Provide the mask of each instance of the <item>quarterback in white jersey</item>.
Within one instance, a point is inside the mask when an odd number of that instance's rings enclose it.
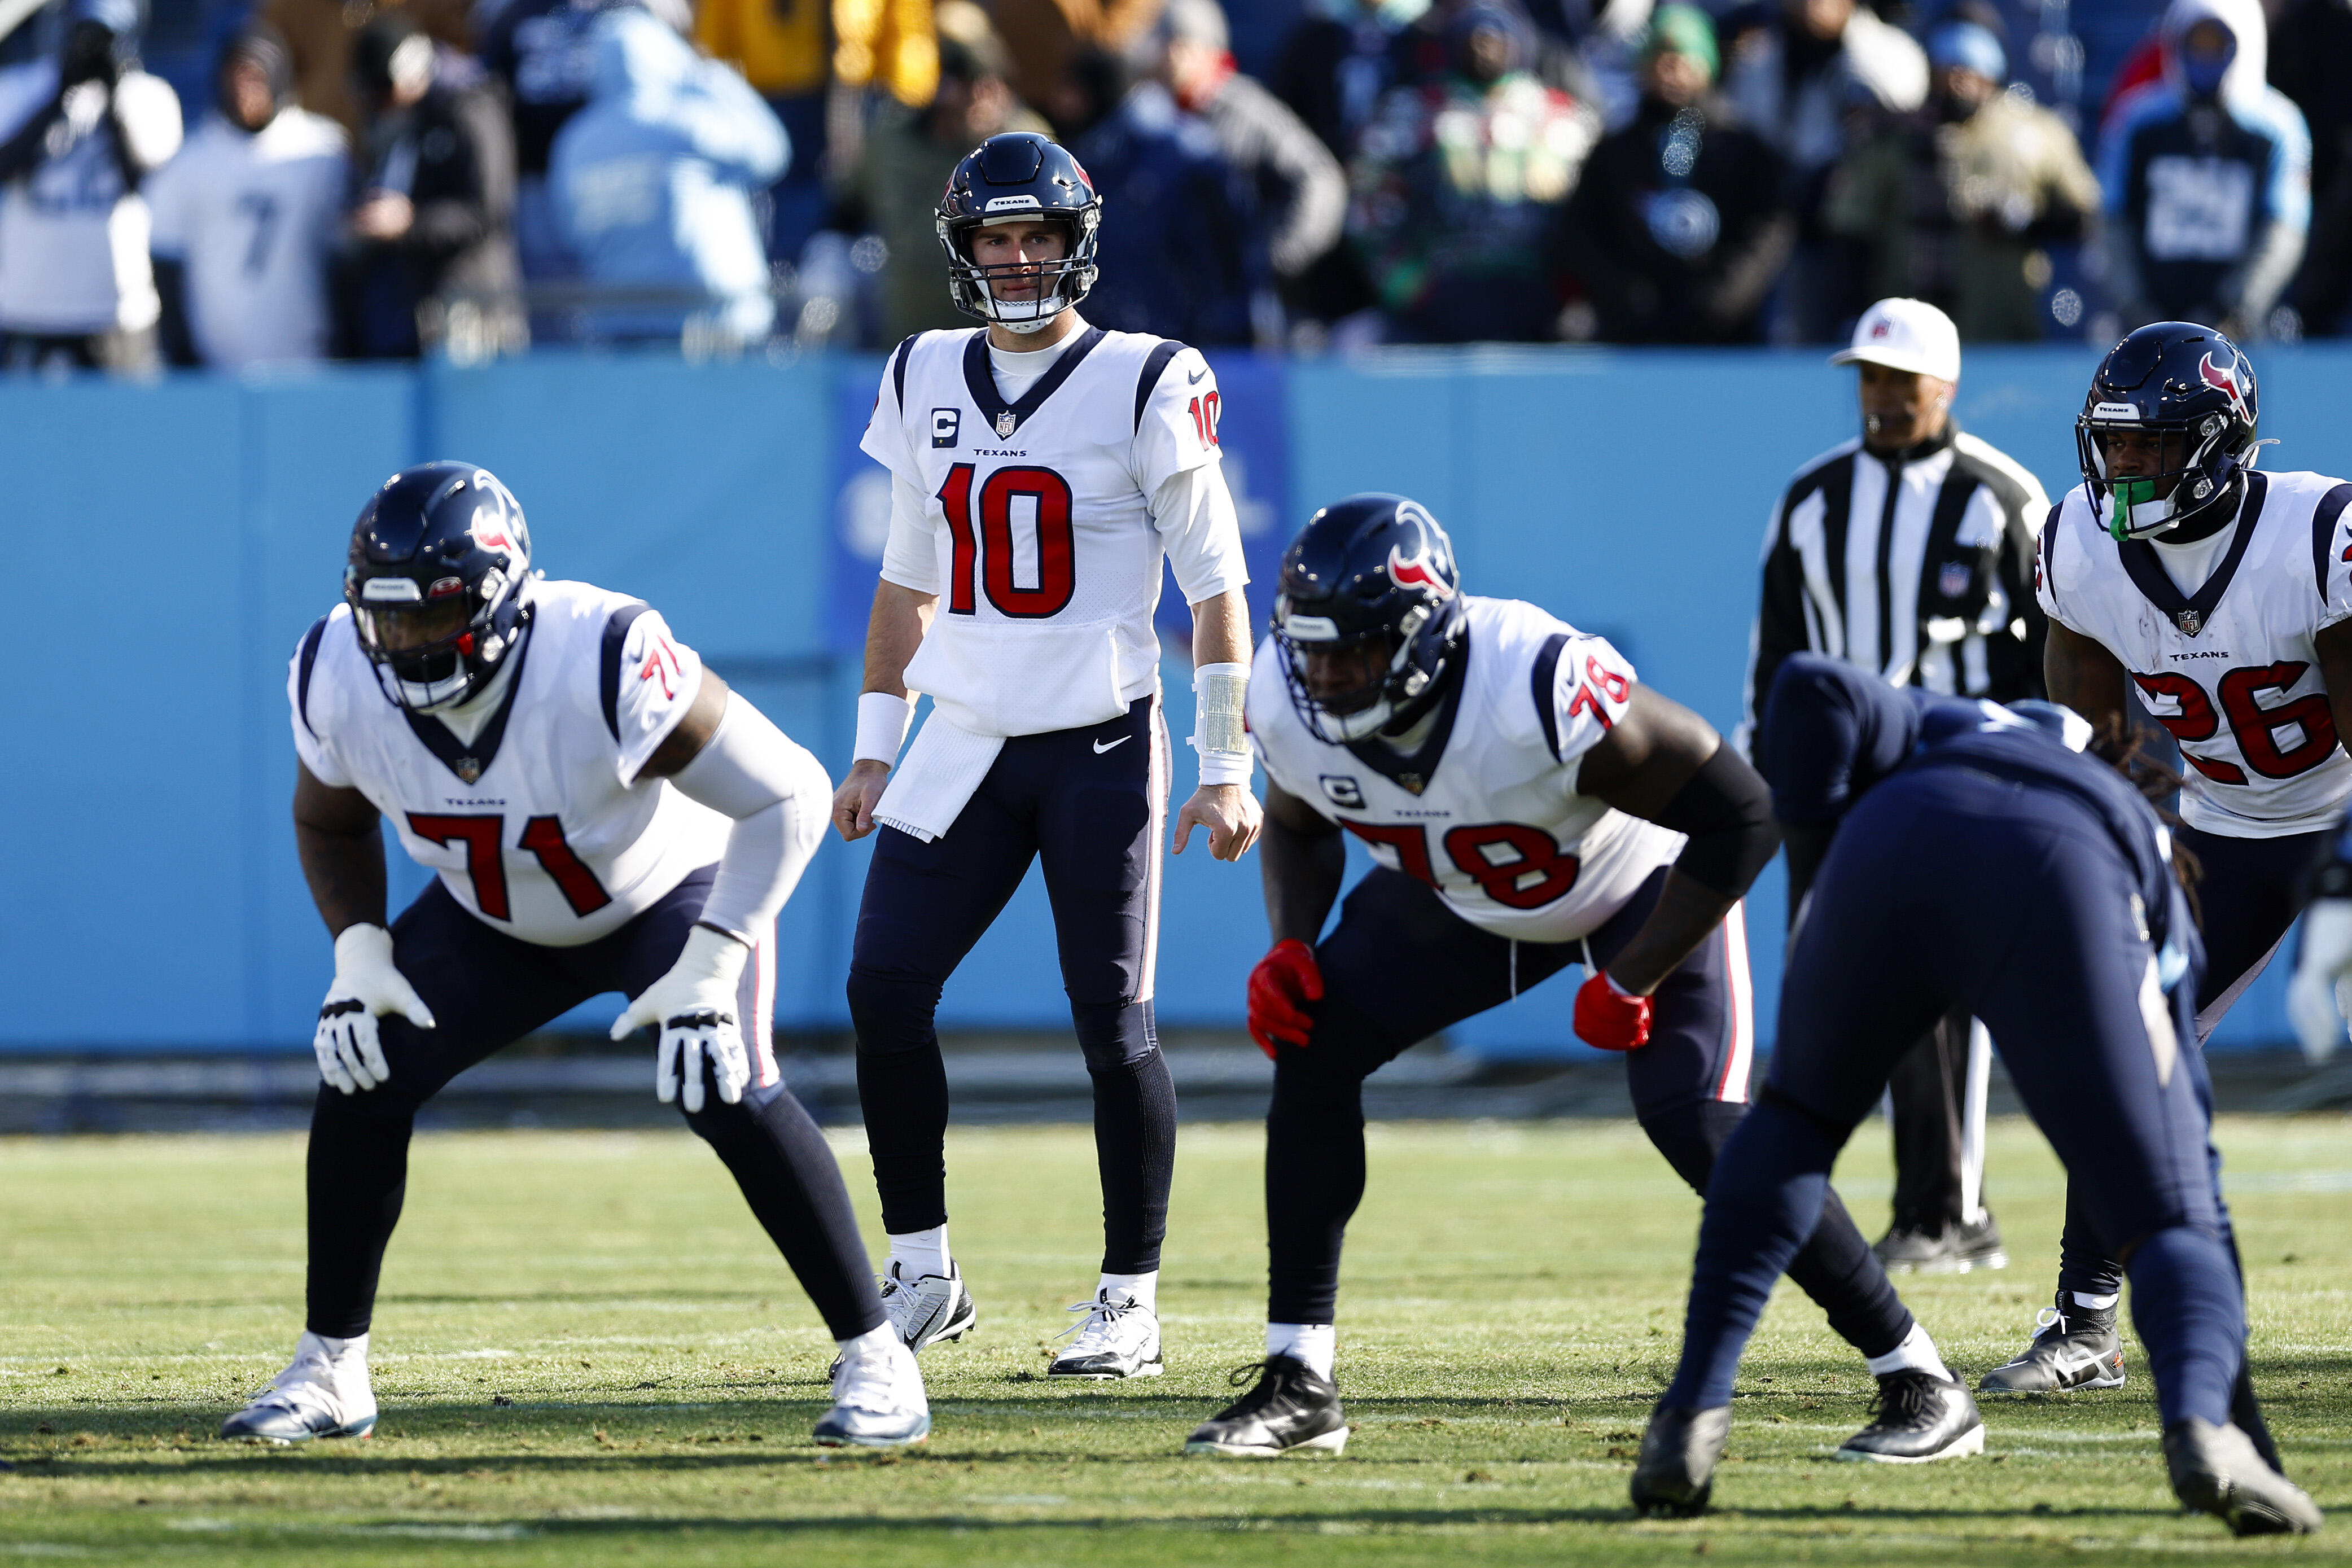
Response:
[[[256,363],[316,362],[329,352],[327,268],[339,235],[349,173],[347,140],[340,124],[294,104],[292,63],[285,43],[267,24],[255,23],[228,42],[215,75],[217,112],[202,122],[173,160],[146,184],[164,352],[174,362],[235,369]]]
[[[492,474],[446,461],[403,470],[373,495],[354,526],[341,604],[307,632],[289,664],[289,692],[297,752],[296,838],[306,878],[334,941],[336,969],[314,1036],[321,1072],[309,1162],[310,1253],[306,1329],[291,1367],[223,1426],[223,1436],[275,1442],[369,1434],[376,1417],[366,1363],[377,1275],[400,1208],[410,1130],[418,1109],[457,1073],[600,993],[620,988],[632,997],[613,1035],[657,1026],[656,1089],[718,1152],[844,1348],[820,1443],[895,1446],[927,1435],[929,1414],[914,1360],[887,1324],[837,1167],[814,1125],[779,1079],[770,1037],[774,920],[821,838],[829,783],[823,767],[719,680],[646,605],[588,585],[534,578],[522,510]],[[397,920],[387,922],[380,816],[438,878]]]
[[[1580,963],[1589,973],[1574,1004],[1574,1030],[1591,1045],[1626,1052],[1629,1084],[1642,1126],[1675,1171],[1699,1191],[1746,1103],[1753,1037],[1740,898],[1779,844],[1764,781],[1696,714],[1644,687],[1617,649],[1524,603],[1463,595],[1449,539],[1425,510],[1403,497],[1350,497],[1318,512],[1286,554],[1273,631],[1254,666],[1246,714],[1269,780],[1262,870],[1275,944],[1248,982],[1249,1027],[1276,1065],[1266,1167],[1271,1282],[1265,1373],[1254,1390],[1192,1434],[1188,1452],[1251,1457],[1344,1447],[1348,1429],[1333,1377],[1340,1239],[1365,1186],[1361,1082],[1402,1051]],[[1879,1372],[1929,1365],[1932,1352],[1835,1198],[1790,1272]],[[1349,893],[1336,928],[1323,931],[1344,877],[1343,830],[1366,843],[1378,865]]]
[[[2237,346],[2213,329],[2177,321],[2142,327],[2119,342],[2098,365],[2076,424],[2083,482],[2053,509],[2039,540],[2036,589],[2051,622],[2044,662],[2049,694],[2105,731],[2126,733],[2129,690],[2174,737],[2184,763],[2177,843],[2194,857],[2206,963],[2194,1002],[2200,1044],[2265,967],[2299,912],[2304,880],[2352,786],[2352,766],[2337,740],[2352,711],[2352,601],[2344,515],[2352,486],[2312,473],[2258,471],[2254,369]],[[2070,1205],[2054,1312],[2019,1357],[1985,1375],[1986,1390],[2027,1393],[2120,1385],[2126,1377],[2116,1312],[2123,1269]]]
[[[848,986],[865,1119],[892,1252],[883,1300],[911,1346],[961,1337],[977,1317],[948,1245],[943,1142],[949,1108],[934,1021],[942,985],[1011,897],[1033,859],[1042,859],[1076,1030],[1094,1083],[1106,1225],[1103,1271],[1074,1341],[1048,1374],[1104,1380],[1160,1373],[1156,1289],[1173,1159],[1174,1093],[1151,1024],[1162,834],[1171,775],[1153,617],[1167,560],[1193,614],[1200,787],[1176,814],[1175,851],[1202,826],[1216,859],[1237,859],[1258,831],[1241,714],[1250,658],[1241,537],[1216,447],[1221,395],[1206,362],[1181,343],[1088,327],[1075,310],[1092,283],[1101,205],[1078,162],[1043,135],[992,137],[958,164],[938,210],[951,295],[985,330],[919,333],[892,354],[862,447],[892,474],[893,512],[869,628],[856,763],[833,807],[845,839],[880,831],[864,892]],[[919,692],[935,707],[902,761],[898,755]]]

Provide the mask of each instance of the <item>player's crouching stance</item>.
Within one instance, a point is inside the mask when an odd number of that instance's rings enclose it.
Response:
[[[1777,846],[1762,780],[1695,714],[1642,685],[1616,649],[1524,603],[1462,595],[1449,540],[1423,508],[1397,496],[1364,495],[1339,501],[1314,517],[1286,555],[1270,646],[1260,652],[1249,687],[1247,719],[1270,779],[1263,875],[1275,945],[1249,981],[1250,1027],[1276,1065],[1266,1145],[1271,1284],[1266,1363],[1255,1388],[1192,1434],[1187,1452],[1244,1457],[1342,1448],[1348,1432],[1334,1381],[1334,1321],[1342,1236],[1365,1184],[1361,1082],[1404,1049],[1580,962],[1591,972],[1574,1002],[1575,1031],[1592,1045],[1627,1052],[1628,1078],[1643,1128],[1680,1176],[1699,1190],[1744,1110],[1751,1054],[1748,980],[1738,900]],[[1789,1270],[1885,1378],[1948,1378],[1835,1200]],[[1890,1458],[1937,1458],[1977,1425],[1956,1385],[1926,1421],[1888,1419],[1853,1442]],[[1349,893],[1337,928],[1317,943],[1343,878],[1343,829],[1365,842],[1379,863]]]
[[[320,1012],[315,1044],[323,1078],[310,1139],[308,1323],[291,1366],[222,1427],[222,1436],[282,1442],[370,1434],[377,1416],[365,1359],[381,1260],[401,1210],[414,1114],[455,1075],[585,1000],[617,987],[634,998],[613,1035],[658,1026],[657,1090],[718,1152],[845,1350],[818,1442],[893,1447],[926,1436],[930,1421],[917,1364],[886,1323],[839,1172],[817,1129],[781,1080],[770,1042],[774,920],[821,838],[831,785],[823,767],[699,663],[646,605],[581,583],[533,580],[521,510],[494,477],[470,465],[435,462],[398,473],[366,505],[352,532],[343,605],[314,625],[297,648],[289,680],[299,766],[294,808],[299,851],[315,901],[335,938],[336,975]],[[380,812],[436,879],[387,930]]]
[[[1806,832],[1830,840],[1790,952],[1776,1051],[1759,1106],[1726,1147],[1707,1191],[1680,1367],[1652,1417],[1631,1487],[1639,1511],[1691,1514],[1705,1508],[1727,1430],[1736,1366],[1776,1279],[1830,1199],[1829,1171],[1853,1127],[1874,1106],[1896,1056],[1935,1018],[1958,1006],[1985,1020],[2027,1110],[2066,1166],[2074,1193],[2126,1265],[2157,1391],[2171,1484],[2184,1504],[2220,1516],[2240,1535],[2315,1530],[2319,1511],[2282,1473],[2245,1377],[2242,1286],[2209,1140],[2210,1098],[2190,1012],[2203,955],[2195,925],[2172,876],[2168,837],[2141,795],[2114,769],[2069,747],[2089,738],[2089,725],[2067,715],[2071,736],[1985,704],[1902,691],[1842,663],[1801,655],[1777,676],[1757,747],[1794,850]]]

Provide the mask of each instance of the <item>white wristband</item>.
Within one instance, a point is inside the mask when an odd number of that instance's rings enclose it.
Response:
[[[1254,769],[1244,718],[1248,679],[1248,665],[1223,661],[1196,667],[1193,686],[1197,700],[1195,731],[1191,742],[1199,755],[1200,782],[1203,786],[1248,784]]]
[[[854,761],[874,760],[895,765],[913,716],[913,703],[909,698],[883,692],[865,692],[859,698]]]

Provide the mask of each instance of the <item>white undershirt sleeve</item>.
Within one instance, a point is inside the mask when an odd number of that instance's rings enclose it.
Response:
[[[695,757],[668,781],[688,797],[736,819],[699,920],[753,946],[772,924],[815,853],[828,819],[832,783],[821,763],[738,694],[730,692],[719,727]]]
[[[1192,605],[1244,586],[1249,582],[1235,507],[1220,464],[1213,462],[1181,469],[1164,479],[1150,499],[1150,510],[1186,602]]]
[[[880,572],[882,579],[918,593],[936,595],[940,587],[935,527],[928,514],[928,500],[919,487],[894,474],[892,484],[892,511]]]

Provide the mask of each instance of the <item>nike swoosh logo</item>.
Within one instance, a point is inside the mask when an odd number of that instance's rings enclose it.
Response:
[[[1093,743],[1093,750],[1097,754],[1102,754],[1124,743],[1129,740],[1132,739],[1132,735],[1119,737],[1108,742],[1097,741]]]
[[[1206,375],[1207,372],[1205,367],[1201,371],[1188,374],[1188,384],[1195,384]]]

